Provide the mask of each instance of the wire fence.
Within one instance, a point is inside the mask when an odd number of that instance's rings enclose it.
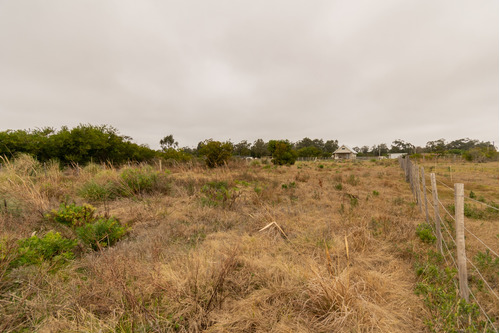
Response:
[[[484,286],[487,293],[492,295],[496,300],[496,308],[498,308],[498,280],[495,281],[496,285],[493,286],[473,261],[468,258],[465,251],[465,238],[462,231],[463,252],[464,253],[460,253],[460,239],[458,231],[461,225],[462,230],[475,239],[477,245],[482,246],[486,251],[486,257],[490,254],[496,257],[498,261],[499,255],[486,242],[465,226],[464,220],[463,203],[463,199],[468,199],[498,212],[498,208],[490,204],[466,196],[462,193],[457,195],[457,190],[444,182],[436,178],[436,175],[432,173],[428,176],[431,184],[432,189],[426,188],[426,176],[423,167],[421,168],[407,157],[403,158],[399,158],[400,165],[405,173],[406,181],[409,182],[415,199],[420,208],[421,212],[424,212],[422,201],[425,205],[425,216],[438,242],[438,247],[447,265],[457,270],[458,274],[459,285],[453,280],[458,292],[459,290],[462,297],[468,301],[468,295],[471,295],[484,317],[495,332],[498,332],[498,326],[495,326],[481,303],[468,285],[467,281],[462,281],[464,278],[462,275],[465,267],[465,280],[467,280],[468,273],[466,264],[468,263],[471,271],[480,283]],[[457,207],[453,206],[456,211],[452,213],[439,198],[439,194],[437,190],[436,182],[440,184],[447,189],[453,191],[456,204],[457,202],[457,197],[461,198],[462,212]],[[434,207],[434,227],[430,221],[428,207]],[[455,255],[447,244],[452,244],[457,250]],[[444,221],[439,210],[439,205],[443,209],[445,218]],[[453,236],[452,227],[452,221],[455,225],[456,237]],[[433,198],[433,204],[427,196],[428,191]],[[465,282],[465,294],[462,286]],[[441,230],[445,231],[444,238]],[[421,190],[424,194],[422,200]]]

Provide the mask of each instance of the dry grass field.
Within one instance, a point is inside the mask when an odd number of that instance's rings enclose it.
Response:
[[[415,230],[425,219],[415,202],[397,161],[300,162],[290,167],[277,167],[259,162],[233,162],[227,167],[211,169],[195,165],[176,165],[169,167],[129,166],[119,169],[98,165],[62,170],[55,164],[42,165],[26,156],[4,162],[0,174],[0,332],[386,332],[419,332],[449,330],[438,318],[448,312],[452,322],[482,331],[482,319],[469,315],[470,324],[452,316],[458,309],[438,310],[425,304],[429,298],[415,292],[418,285],[428,281],[416,272],[426,254],[436,246],[422,242]],[[85,244],[78,227],[88,222],[62,223],[62,207],[81,207],[86,203],[95,207],[95,215],[108,222],[114,216],[127,233],[114,245],[109,236],[97,244]],[[498,202],[498,164],[479,164],[452,164],[452,181],[464,181],[467,195],[471,191],[488,202]],[[498,249],[498,214],[481,220],[467,219],[468,226],[494,249]],[[40,240],[55,231],[64,239],[76,240],[71,254]],[[446,173],[448,166],[422,163],[428,172],[432,166],[444,184],[452,184]],[[481,295],[487,303],[489,313],[498,323],[498,302]],[[498,263],[495,271],[489,273],[498,293]],[[467,243],[472,254],[482,251],[476,243]],[[445,187],[440,185],[443,203],[449,202]]]

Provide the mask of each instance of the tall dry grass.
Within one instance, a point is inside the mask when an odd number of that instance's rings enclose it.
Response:
[[[48,267],[22,267],[1,276],[0,293],[0,331],[12,332],[23,330],[45,332],[166,332],[291,332],[389,332],[426,331],[422,320],[430,315],[413,291],[416,280],[412,266],[411,250],[419,246],[414,227],[423,221],[396,163],[384,162],[341,162],[303,163],[288,167],[241,163],[211,170],[198,165],[171,165],[166,179],[170,189],[94,203],[99,212],[116,216],[132,228],[128,237],[113,247],[96,253],[83,253],[74,262],[51,274]],[[11,191],[16,199],[30,209],[43,212],[55,207],[64,196],[81,203],[78,190],[87,182],[96,179],[117,180],[121,169],[94,165],[72,170],[30,173],[30,166],[18,172],[12,160],[0,172],[2,193]],[[31,214],[29,223],[25,221],[23,216],[6,213],[2,214],[3,224],[27,224],[24,232],[11,228],[0,236],[12,242],[36,230],[40,233],[58,226],[49,224],[37,213]],[[232,206],[209,206],[204,203],[203,186],[209,182],[225,182],[236,198]],[[49,183],[62,193],[43,191]],[[22,193],[25,181],[35,194]],[[16,175],[25,180],[16,184]],[[266,230],[258,231],[273,222]]]

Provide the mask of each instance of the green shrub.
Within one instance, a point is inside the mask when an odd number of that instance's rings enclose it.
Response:
[[[340,183],[339,183],[335,185],[334,188],[339,191],[341,191],[343,189],[343,185]]]
[[[433,243],[436,241],[436,237],[434,236],[433,231],[430,225],[426,223],[424,223],[418,225],[416,231],[417,236],[425,243]]]
[[[153,170],[150,166],[146,168],[135,168],[125,169],[121,172],[120,176],[123,181],[130,191],[129,193],[137,194],[144,193],[151,193],[155,188],[158,182],[158,172]],[[127,196],[127,191],[125,191],[124,196]]]
[[[86,224],[76,229],[76,233],[79,239],[85,244],[89,246],[94,250],[98,250],[115,244],[127,231],[125,227],[121,225],[117,219],[112,217],[110,218],[100,218],[93,223]]]
[[[379,192],[375,190],[371,193],[375,196],[379,196]]]
[[[287,140],[270,140],[268,143],[268,149],[271,154],[273,158],[272,163],[276,165],[293,165],[295,162],[298,156],[297,152],[293,148],[292,144]]]
[[[44,262],[50,262],[56,265],[62,264],[74,258],[74,253],[72,252],[78,241],[64,238],[58,233],[50,231],[42,238],[35,236],[25,239],[19,240],[18,254],[15,259],[11,262],[10,266],[13,268],[28,265],[38,265]]]
[[[484,252],[478,252],[474,259],[481,271],[491,272],[491,271],[495,273],[494,276],[498,276],[499,260],[499,258],[496,258],[491,255],[489,249],[485,249],[487,250],[483,253]]]
[[[485,219],[485,220],[493,218],[498,218],[498,211],[490,207],[486,207],[482,209],[473,204],[464,203],[464,216],[469,218],[481,220],[481,219]],[[451,204],[447,208],[454,214],[455,212],[455,204]],[[494,203],[490,203],[491,207],[497,207],[498,209],[498,204]]]
[[[58,210],[53,210],[49,213],[45,215],[47,219],[48,218],[60,223],[73,227],[80,226],[86,223],[90,223],[94,221],[95,217],[94,218],[95,209],[92,205],[85,204],[82,206],[78,206],[74,203],[68,204],[62,202]]]
[[[109,181],[104,184],[98,184],[95,180],[91,180],[83,184],[83,185],[78,191],[78,195],[88,200],[95,202],[111,200],[117,197],[118,195],[117,185],[110,181]]]
[[[421,254],[416,254],[415,270],[419,280],[416,285],[415,293],[421,297],[425,306],[429,309],[432,316],[425,322],[431,332],[487,332],[487,322],[480,317],[479,307],[473,303],[468,303],[464,300],[460,298],[455,285],[456,269],[443,268],[443,256],[432,250],[428,250],[427,255]]]
[[[213,207],[220,206],[228,208],[231,208],[234,204],[238,196],[237,191],[236,193],[237,188],[230,189],[227,182],[222,181],[218,182],[216,181],[206,183],[202,188],[200,192],[204,195],[201,199],[203,205]]]
[[[230,142],[225,142],[215,141],[210,139],[205,141],[200,144],[199,151],[202,156],[205,156],[205,162],[208,167],[213,168],[219,166],[225,165],[228,161],[232,154],[233,148],[233,144]]]

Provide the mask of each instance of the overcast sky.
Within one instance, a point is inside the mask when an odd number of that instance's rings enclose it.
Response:
[[[294,142],[305,137],[331,139],[353,146],[390,143],[395,139],[402,139],[418,145],[440,138],[449,140],[467,137],[498,143],[499,110],[498,43],[498,0],[342,0],[314,1],[280,0],[181,0],[177,1],[153,0],[0,0],[0,130],[45,127],[75,126],[80,123],[109,124],[136,141],[157,149],[159,140],[171,133],[181,146],[195,146],[198,142],[210,138],[231,141],[287,138]]]

